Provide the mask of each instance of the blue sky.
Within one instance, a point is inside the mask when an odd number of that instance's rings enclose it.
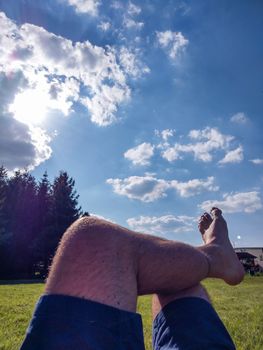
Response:
[[[262,41],[263,23],[261,1],[141,1],[57,0],[42,1],[24,0],[0,1],[0,161],[11,171],[28,167],[38,179],[46,169],[52,181],[60,169],[67,170],[74,177],[83,209],[116,222],[129,228],[195,244],[201,243],[196,227],[198,216],[213,205],[221,206],[228,221],[231,240],[235,246],[263,246],[262,225],[263,146],[262,131],[263,71],[262,67],[263,49]]]

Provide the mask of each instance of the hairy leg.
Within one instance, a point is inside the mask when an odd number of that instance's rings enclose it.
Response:
[[[194,297],[201,298],[205,300],[210,303],[211,303],[210,297],[209,296],[205,288],[200,284],[197,285],[186,289],[185,289],[173,294],[163,295],[165,294],[154,294],[152,298],[152,313],[153,321],[157,315],[166,305],[175,300],[188,297]]]
[[[212,232],[205,233],[205,245],[198,249],[183,243],[171,241],[148,235],[136,233],[119,226],[96,218],[90,217],[81,219],[72,225],[64,235],[53,262],[46,287],[46,294],[62,294],[85,298],[130,311],[136,311],[137,295],[148,294],[173,294],[179,291],[196,285],[206,277],[216,277],[224,279],[229,283],[235,284],[241,281],[243,275],[228,243],[227,231],[222,226],[221,219],[215,218],[209,227],[214,227]],[[231,269],[231,273],[225,271]]]
[[[138,294],[172,294],[184,289],[194,286],[207,277],[221,278],[229,284],[234,285],[240,283],[244,276],[244,271],[243,267],[239,261],[236,254],[231,245],[228,235],[227,225],[220,210],[216,208],[212,208],[212,212],[213,218],[207,213],[203,216],[199,224],[199,228],[204,242],[203,246],[195,248],[189,245],[178,242],[163,240],[149,236],[143,238],[138,274]]]
[[[137,284],[136,280],[137,270],[137,266],[135,244],[133,244],[133,239],[128,230],[108,222],[92,217],[86,217],[76,221],[64,234],[54,258],[46,285],[46,294],[61,294],[83,298],[95,301],[130,311],[136,311],[137,295]]]
[[[208,260],[205,254],[197,249],[186,244],[178,242],[173,242],[156,237],[133,232],[119,226],[100,219],[90,217],[81,219],[72,225],[64,235],[54,259],[46,285],[46,294],[61,294],[81,297],[131,311],[136,311],[137,295],[164,292],[174,292],[195,285],[208,275]],[[186,267],[189,272],[185,273]]]

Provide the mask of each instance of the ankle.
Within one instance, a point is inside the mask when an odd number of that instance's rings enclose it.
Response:
[[[199,247],[199,249],[203,254],[206,259],[207,265],[207,277],[212,278],[220,278],[220,271],[217,271],[220,266],[220,261],[222,261],[222,249],[218,244],[214,243],[209,243]]]

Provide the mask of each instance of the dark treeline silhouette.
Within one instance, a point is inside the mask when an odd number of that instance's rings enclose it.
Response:
[[[76,182],[66,173],[68,172],[61,171],[51,184],[46,172],[38,183],[28,171],[17,171],[9,177],[6,169],[2,166],[0,169],[0,279],[38,278],[42,278],[46,277],[48,269],[62,235],[70,224],[76,220],[82,213],[81,209],[78,205],[78,196],[74,187]]]

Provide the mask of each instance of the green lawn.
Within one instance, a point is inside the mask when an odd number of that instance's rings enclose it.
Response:
[[[240,285],[236,287],[230,287],[218,280],[208,280],[203,283],[212,297],[213,303],[228,329],[236,344],[238,350],[263,350],[263,277],[246,277],[245,281]],[[44,287],[42,283],[26,284],[0,284],[0,350],[17,350],[22,340],[33,310],[36,301],[42,292]],[[147,296],[139,298],[138,311],[142,314],[144,326],[146,350],[151,350],[151,298]]]

